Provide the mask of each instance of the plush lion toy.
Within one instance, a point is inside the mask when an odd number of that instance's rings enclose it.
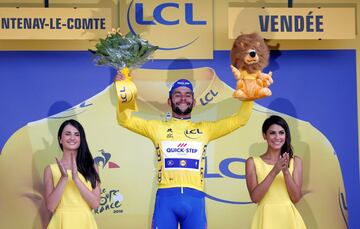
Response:
[[[272,72],[264,73],[262,71],[268,64],[269,54],[269,50],[262,37],[256,33],[250,34],[243,34],[237,37],[233,45],[231,52],[231,68],[237,82],[236,89],[233,96],[241,100],[252,100],[270,96],[272,93],[268,86],[273,83],[272,76]]]

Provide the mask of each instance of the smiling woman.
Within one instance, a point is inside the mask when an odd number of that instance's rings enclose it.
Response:
[[[301,216],[293,204],[301,200],[302,172],[302,163],[300,157],[294,157],[291,144],[291,137],[288,125],[284,119],[276,115],[272,115],[263,123],[262,130],[264,139],[267,141],[267,149],[265,153],[259,157],[249,158],[246,162],[246,180],[247,186],[251,200],[259,205],[252,222],[251,229],[257,229],[268,228],[272,229],[281,228],[306,228]]]
[[[95,209],[99,207],[100,201],[100,180],[97,169],[88,147],[84,130],[80,123],[71,119],[62,123],[58,132],[58,139],[60,148],[63,152],[63,156],[59,161],[56,157],[56,164],[52,164],[46,167],[44,173],[45,199],[48,210],[53,213],[51,220],[47,228],[51,229],[66,228],[83,228],[96,229],[97,225],[91,213],[91,209]],[[68,176],[68,171],[71,171],[72,176]]]

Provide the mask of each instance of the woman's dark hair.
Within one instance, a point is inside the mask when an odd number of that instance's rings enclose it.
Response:
[[[63,130],[65,126],[70,125],[74,127],[79,131],[80,137],[80,146],[79,146],[76,158],[76,162],[78,170],[84,177],[87,181],[90,181],[92,188],[96,188],[96,182],[100,182],[100,178],[97,172],[94,167],[94,161],[90,151],[87,143],[86,138],[85,132],[82,126],[78,121],[71,119],[63,122],[59,128],[58,133],[58,139],[61,150],[63,150],[63,146],[60,142],[60,140]]]
[[[265,134],[271,125],[276,124],[282,127],[285,131],[285,142],[281,149],[281,155],[283,155],[286,151],[291,159],[293,156],[293,152],[291,144],[291,136],[289,127],[287,123],[284,119],[279,116],[275,115],[273,115],[271,116],[265,120],[262,126],[262,133]]]

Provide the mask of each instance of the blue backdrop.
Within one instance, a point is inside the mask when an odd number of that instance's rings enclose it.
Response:
[[[274,96],[257,101],[261,105],[309,122],[326,136],[333,146],[338,156],[342,172],[347,198],[350,228],[360,228],[360,220],[358,214],[360,207],[359,161],[358,146],[356,70],[356,50],[319,50],[299,51],[273,51],[268,69],[272,70],[275,83],[271,87]],[[115,71],[105,67],[96,67],[91,60],[91,54],[84,51],[27,51],[2,51],[0,55],[1,82],[0,87],[0,102],[2,118],[0,120],[0,151],[9,137],[18,129],[30,122],[44,118],[69,108],[100,92],[112,82]],[[193,68],[206,66],[214,68],[223,81],[234,88],[235,81],[229,68],[229,51],[214,51],[214,60],[191,60],[183,59],[150,61],[143,68],[174,69]]]

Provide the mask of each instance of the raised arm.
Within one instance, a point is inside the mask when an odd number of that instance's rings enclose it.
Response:
[[[115,87],[117,91],[118,100],[117,105],[117,118],[118,124],[128,129],[144,136],[148,136],[147,125],[148,121],[137,117],[133,117],[132,114],[136,109],[136,100],[135,96],[137,91],[135,85],[124,76],[119,70],[115,78]],[[128,102],[129,97],[132,98]]]
[[[300,158],[295,156],[293,159],[294,161],[294,167],[293,174],[291,175],[287,167],[283,169],[283,172],[285,180],[287,190],[289,194],[290,198],[293,203],[297,203],[301,198],[302,194],[301,193],[302,182],[303,178],[302,173],[302,162]]]
[[[249,119],[252,112],[253,106],[253,101],[243,101],[241,106],[238,112],[228,117],[212,122],[206,122],[209,126],[210,138],[210,140],[213,140],[225,135],[245,125]]]
[[[122,110],[121,105],[118,105],[117,112],[117,118],[118,124],[132,131],[147,137],[149,136],[148,127],[148,121],[132,115],[133,111],[129,109]]]

